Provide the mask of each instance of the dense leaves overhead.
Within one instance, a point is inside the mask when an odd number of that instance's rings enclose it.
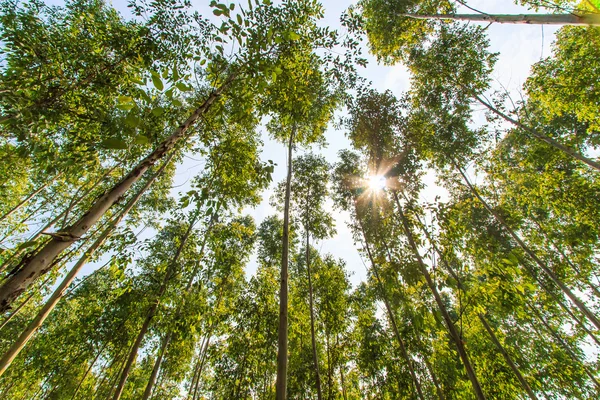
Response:
[[[129,1],[127,7],[102,0],[68,0],[57,6],[38,0],[2,0],[0,6],[0,398],[7,399],[364,399],[593,399],[600,393],[600,258],[600,165],[597,160],[600,126],[600,27],[568,25],[557,30],[551,54],[533,65],[519,97],[496,84],[496,64],[504,56],[491,50],[489,29],[470,21],[498,22],[492,14],[461,16],[465,9],[478,12],[468,1],[422,0],[361,0],[343,12],[340,32],[325,23],[327,3],[305,0],[194,3],[186,0]],[[597,2],[518,0],[524,14],[538,12],[535,23],[597,21]],[[378,88],[362,77],[365,47],[383,67],[394,65],[410,74],[410,86],[404,93]],[[343,130],[349,144],[334,156],[326,147],[333,128]],[[274,150],[287,155],[287,165],[276,165]],[[503,15],[503,22],[522,22],[517,16]]]

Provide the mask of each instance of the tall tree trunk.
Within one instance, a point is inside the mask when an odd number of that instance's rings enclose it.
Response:
[[[195,224],[198,213],[196,214],[189,225],[187,230],[183,237],[171,262],[166,271],[154,301],[148,310],[146,317],[142,326],[131,349],[126,363],[122,371],[117,387],[113,396],[113,400],[119,400],[121,396],[130,371],[137,357],[137,354],[142,342],[157,311],[162,297],[166,291],[169,282],[171,278],[175,273],[176,264],[191,233]]]
[[[445,306],[429,272],[420,254],[412,233],[411,229],[405,216],[396,193],[394,190],[394,195],[397,201],[398,211],[403,229],[406,236],[416,258],[417,262],[430,290],[431,290],[449,331],[450,335],[456,346],[460,357],[462,361],[477,398],[480,400],[484,400],[485,396],[470,361],[462,340]]]
[[[15,206],[10,210],[0,217],[0,221],[2,221],[17,211],[25,204],[35,196],[47,187],[57,179],[63,173],[59,173],[37,189],[30,193],[27,197],[22,200]]]
[[[280,281],[280,293],[278,339],[277,369],[276,388],[276,400],[285,400],[287,396],[287,375],[288,353],[288,284],[289,250],[289,215],[291,190],[293,143],[296,127],[294,126],[291,131],[288,146],[288,166],[285,197],[282,245],[281,276]]]
[[[321,381],[317,351],[315,329],[315,322],[313,298],[313,294],[312,275],[310,263],[310,251],[309,242],[310,234],[308,216],[305,224],[306,238],[305,260],[306,260],[307,273],[309,289],[309,305],[310,317],[311,333],[312,355],[315,372],[315,382],[317,390],[317,394],[318,400],[322,400],[322,392]],[[306,207],[305,211],[307,216],[309,215],[309,195],[307,192]]]
[[[421,400],[425,399],[423,394],[421,385],[416,374],[411,358],[399,332],[393,310],[389,302],[388,296],[379,273],[379,270],[372,254],[364,226],[360,217],[356,201],[355,199],[354,201],[356,217],[360,227],[368,257],[371,263],[373,272],[375,276],[381,296],[383,299],[390,322],[397,342],[400,348],[401,354],[407,364],[412,380],[413,385],[418,396]]]
[[[473,97],[479,102],[491,111],[502,118],[527,132],[537,139],[542,141],[562,152],[586,164],[595,169],[600,171],[600,163],[586,157],[574,149],[562,144],[556,140],[541,133],[531,128],[512,118],[483,100],[480,96],[473,94]]]
[[[83,255],[65,277],[41,309],[33,320],[21,334],[17,340],[7,351],[0,360],[0,378],[12,362],[33,336],[54,309],[63,296],[65,291],[75,278],[79,272],[95,252],[105,241],[110,235],[115,228],[133,207],[146,190],[151,186],[154,181],[164,170],[172,158],[174,153],[171,153],[157,172],[150,177],[146,183],[128,202],[123,209],[109,224],[109,225],[89,248],[85,251]]]
[[[441,386],[433,368],[427,357],[425,355],[424,360],[425,364],[428,371],[431,376],[432,380],[434,384],[435,388],[438,398],[438,400],[445,400],[445,397],[442,390]]]
[[[529,385],[520,372],[518,368],[508,353],[498,339],[495,334],[493,330],[487,321],[482,314],[478,314],[479,319],[488,333],[494,344],[503,356],[505,360],[519,381],[521,385],[525,390],[530,398],[533,400],[537,400],[537,397]]]
[[[600,25],[600,16],[593,14],[583,14],[579,15],[573,14],[498,14],[494,15],[486,14],[420,14],[402,13],[401,16],[417,19],[433,19],[462,21],[495,23],[504,24],[531,24],[554,25],[591,25],[593,26]]]
[[[504,347],[500,342],[493,331],[483,314],[478,313],[478,317],[481,322],[488,333],[492,341],[498,350],[500,352],[528,395],[533,400],[537,400],[537,397]],[[465,292],[462,280],[449,264],[446,259],[425,227],[418,215],[415,215],[421,229],[437,254],[442,264],[457,283],[459,290]],[[399,199],[395,193],[395,200],[398,207],[400,207]]]
[[[560,336],[548,323],[545,319],[534,306],[527,304],[529,309],[535,314],[537,318],[551,335],[563,348],[574,362],[580,364],[584,371],[595,385],[598,390],[600,390],[600,383],[581,359],[577,356],[566,342]]]
[[[452,162],[471,191],[480,202],[503,227],[525,252],[548,276],[571,300],[588,319],[595,325],[597,329],[600,329],[600,321],[585,305],[562,281],[552,270],[545,265],[508,225],[500,215],[494,210],[487,203],[480,195],[470,182],[461,168],[453,160]]]
[[[111,207],[127,192],[129,188],[143,176],[146,171],[160,159],[171,151],[177,143],[185,137],[190,127],[196,123],[200,116],[206,113],[214,102],[235,78],[236,74],[231,74],[221,86],[210,94],[203,104],[190,115],[187,120],[174,130],[173,134],[166,139],[150,154],[145,158],[127,175],[96,201],[87,212],[72,225],[64,230],[62,239],[54,238],[35,255],[24,261],[24,265],[20,268],[19,272],[6,281],[0,289],[0,311],[5,310],[10,304],[17,297],[39,277],[49,271],[53,261],[58,255],[86,233],[104,214]]]
[[[103,345],[97,353],[95,357],[90,364],[88,368],[80,380],[72,396],[71,395],[71,400],[74,400],[79,392],[83,383],[89,374],[95,364],[104,350],[108,344],[108,341],[103,344]]]
[[[148,382],[143,395],[142,399],[147,400],[150,396],[163,360],[167,349],[173,336],[173,331],[169,330],[164,338]],[[197,260],[184,292],[188,296],[191,292],[194,279],[198,273],[200,267],[208,237],[216,219],[214,213],[204,234],[203,240],[199,254],[199,259]],[[185,297],[183,297],[182,302],[177,307],[175,319],[176,320],[180,317],[182,309],[185,304]],[[217,310],[221,300],[221,297],[220,295],[217,304]]]
[[[147,400],[151,396],[153,387],[156,381],[161,364],[172,336],[172,330],[169,330],[163,339],[162,343],[151,373],[149,380],[142,397],[142,400]]]

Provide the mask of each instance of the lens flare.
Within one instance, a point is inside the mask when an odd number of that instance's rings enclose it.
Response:
[[[372,175],[367,178],[369,188],[374,191],[378,191],[383,190],[386,186],[386,179],[384,176],[378,175]]]

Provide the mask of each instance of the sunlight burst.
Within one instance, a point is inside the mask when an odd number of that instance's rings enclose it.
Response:
[[[384,176],[380,175],[372,175],[367,178],[369,188],[374,191],[378,191],[383,190],[386,186],[386,179]]]

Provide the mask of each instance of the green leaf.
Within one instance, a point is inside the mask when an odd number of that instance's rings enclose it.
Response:
[[[118,99],[119,103],[124,104],[133,102],[133,98],[129,96],[127,96],[121,95],[123,96],[119,96]]]
[[[131,126],[129,127],[135,128],[139,126],[141,122],[141,120],[137,114],[132,112],[128,114],[125,120],[126,125]]]
[[[117,104],[116,108],[123,110],[128,111],[134,108],[135,106],[135,104],[133,103],[126,103],[124,104]]]
[[[177,99],[173,99],[172,101],[173,105],[175,105],[177,107],[181,107],[183,105],[181,101]]]
[[[180,82],[176,84],[177,89],[178,89],[183,92],[187,92],[192,90],[192,88],[184,83],[182,82]]]
[[[164,85],[159,75],[153,71],[152,72],[152,81],[154,86],[157,90],[161,91],[164,89]]]
[[[142,144],[147,144],[150,142],[148,138],[149,137],[147,137],[143,135],[137,135],[134,139],[134,143],[144,145]]]
[[[238,14],[236,15],[238,24],[241,25],[243,24],[243,20],[241,16]]]
[[[157,107],[152,110],[152,114],[157,117],[163,115],[165,111],[164,108],[159,106],[160,107]]]
[[[108,139],[104,139],[101,143],[102,146],[108,149],[127,149],[127,145],[126,142],[120,139],[114,138],[106,138]]]
[[[300,35],[298,35],[298,34],[294,32],[290,32],[289,35],[290,39],[295,41],[296,40],[300,39]]]

